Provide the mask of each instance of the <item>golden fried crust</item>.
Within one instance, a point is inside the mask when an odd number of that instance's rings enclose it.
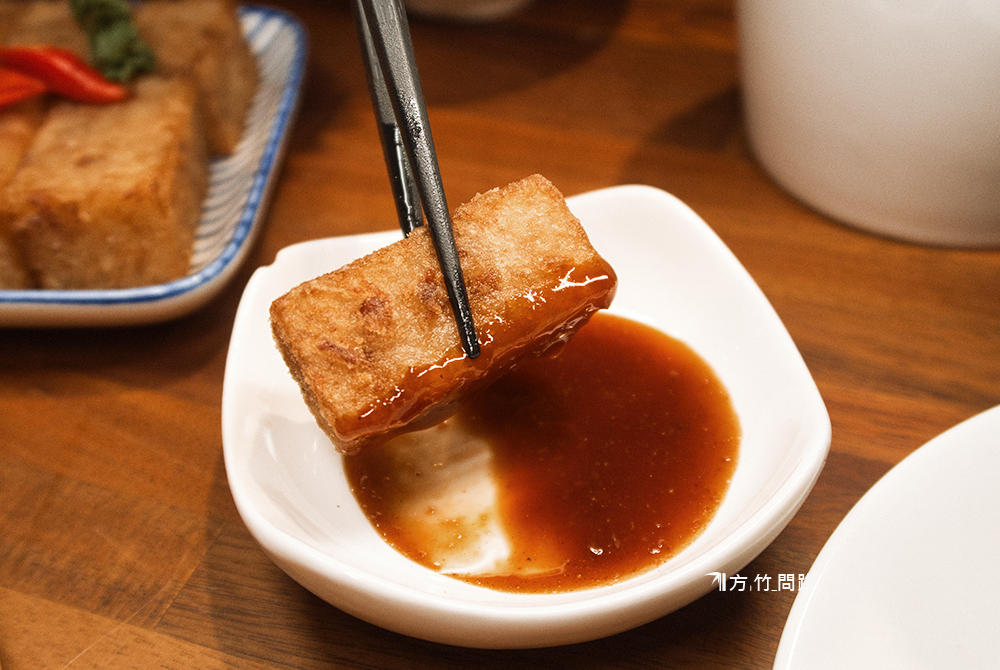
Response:
[[[73,17],[70,3],[66,0],[56,0],[12,1],[0,0],[0,4],[6,4],[7,8],[0,16],[4,20],[2,40],[6,44],[22,44],[53,45],[68,49],[89,61],[89,45],[87,36],[80,28]]]
[[[24,155],[27,151],[44,117],[45,105],[42,98],[36,97],[0,109],[0,188],[7,184],[16,172]]]
[[[273,337],[318,424],[340,450],[348,453],[401,432],[428,427],[450,415],[463,398],[508,371],[526,357],[537,356],[569,338],[597,310],[609,306],[617,284],[614,270],[595,252],[578,220],[572,215],[559,191],[543,177],[536,175],[476,197],[453,213],[454,231],[482,351],[477,360],[465,357],[428,231],[421,227],[404,239],[337,270],[295,287],[270,306]]]
[[[41,288],[119,288],[167,282],[185,275],[189,268],[194,234],[207,184],[207,162],[193,88],[185,80],[145,77],[136,84],[134,95],[124,102],[106,106],[86,105],[62,101],[53,105],[0,200],[0,219],[12,231],[30,272]]]
[[[7,183],[13,178],[43,119],[45,104],[41,98],[34,98],[0,109],[0,203],[3,199],[2,192]],[[20,251],[13,242],[9,223],[0,216],[0,289],[24,289],[33,287],[31,278],[21,256]]]
[[[5,235],[0,235],[0,289],[27,289],[32,288],[31,280],[18,251],[11,243]]]
[[[196,84],[205,120],[206,140],[210,153],[224,155],[232,154],[243,134],[246,121],[259,81],[257,61],[243,35],[235,3],[231,0],[147,0],[136,5],[135,20],[140,34],[157,56],[157,73],[167,76],[190,76]]]

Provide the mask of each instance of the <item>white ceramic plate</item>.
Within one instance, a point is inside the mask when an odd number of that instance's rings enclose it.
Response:
[[[774,667],[781,670],[866,669],[1000,669],[1000,647],[995,639],[1000,626],[1000,582],[994,573],[1000,552],[1000,406],[965,421],[932,440],[897,465],[864,496],[839,525],[818,556],[794,602],[779,645]]]
[[[255,238],[298,100],[306,60],[306,36],[303,28],[293,17],[268,7],[240,6],[239,11],[243,30],[260,66],[261,83],[248,117],[247,130],[233,155],[211,162],[209,190],[196,232],[191,269],[186,277],[169,283],[128,289],[102,290],[0,290],[0,327],[129,325],[162,321],[193,311],[215,296],[238,268]]]
[[[257,270],[248,285],[235,320],[225,377],[222,414],[225,463],[235,502],[248,528],[277,565],[311,591],[342,610],[387,629],[428,640],[462,646],[498,648],[551,646],[590,640],[633,628],[669,613],[713,589],[712,571],[734,574],[763,550],[789,521],[811,489],[823,465],[830,441],[830,421],[814,382],[783,325],[747,272],[701,219],[673,196],[647,186],[623,186],[569,198],[570,207],[583,223],[596,248],[617,270],[620,288],[611,311],[649,323],[691,345],[713,367],[731,394],[743,431],[740,460],[729,491],[714,520],[696,541],[661,567],[619,584],[587,591],[550,595],[501,593],[461,582],[417,565],[387,546],[371,527],[348,488],[340,457],[314,422],[272,341],[267,317],[270,302],[296,284],[322,274],[400,237],[397,232],[305,242],[280,251],[274,264]]]

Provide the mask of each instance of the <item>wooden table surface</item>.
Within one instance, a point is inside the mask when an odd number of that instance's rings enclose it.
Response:
[[[298,16],[311,33],[311,52],[302,105],[261,238],[242,271],[210,306],[173,322],[145,327],[86,330],[0,330],[0,665],[6,670],[62,668],[455,668],[503,663],[523,668],[770,668],[794,591],[714,592],[661,620],[610,638],[567,647],[524,651],[485,651],[446,647],[386,632],[325,605],[271,564],[243,526],[229,494],[222,455],[220,412],[223,371],[235,311],[248,275],[286,245],[315,238],[396,228],[350,11],[343,0],[282,0],[275,3]],[[539,171],[569,195],[624,183],[645,183],[672,192],[699,213],[744,264],[781,316],[813,374],[831,415],[834,437],[827,465],[809,499],[781,536],[741,573],[746,576],[805,573],[837,524],[877,479],[914,449],[956,423],[1000,403],[1000,252],[925,248],[873,237],[830,221],[792,199],[770,181],[749,153],[741,121],[736,31],[731,0],[543,0],[508,22],[475,27],[412,20],[413,36],[449,202],[457,205],[476,193]]]

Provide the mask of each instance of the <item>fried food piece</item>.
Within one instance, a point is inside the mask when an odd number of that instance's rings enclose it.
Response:
[[[8,183],[15,173],[23,157],[31,143],[43,119],[45,110],[44,101],[40,98],[33,98],[0,109],[0,187]]]
[[[0,235],[0,290],[19,289],[27,289],[32,288],[30,278],[17,250],[6,236]]]
[[[35,98],[0,109],[0,192],[14,176],[43,119],[45,105],[43,99]],[[8,225],[0,225],[0,289],[21,289],[32,288],[32,283],[19,251],[13,243]]]
[[[134,18],[141,37],[157,55],[157,73],[169,76],[190,76],[196,83],[205,117],[205,132],[210,153],[225,155],[232,154],[244,132],[246,121],[259,81],[257,62],[243,34],[234,2],[230,0],[148,0],[135,6]]]
[[[233,0],[146,0],[135,6],[133,17],[141,37],[157,57],[156,74],[166,77],[189,77],[194,81],[199,95],[209,153],[229,156],[243,135],[248,113],[258,86],[259,78],[257,62],[244,36]],[[16,2],[4,7],[0,17],[8,19],[11,25],[0,27],[3,42],[9,44],[51,44],[72,50],[86,60],[90,61],[90,47],[86,36],[74,19],[68,0],[37,0],[33,2]]]
[[[5,22],[2,39],[5,44],[41,44],[57,46],[71,50],[89,62],[89,43],[86,35],[77,24],[73,16],[68,0],[35,0],[30,2],[26,1],[4,2],[7,6],[0,16]]]
[[[146,77],[136,83],[133,96],[123,103],[101,106],[59,101],[52,106],[0,201],[0,229],[10,229],[28,268],[41,288],[120,288],[161,283],[181,277],[189,270],[195,228],[207,188],[207,162],[194,89],[187,80]]]
[[[425,428],[448,418],[463,398],[510,370],[526,358],[541,355],[564,343],[597,310],[609,306],[618,283],[614,271],[593,249],[579,221],[572,215],[559,191],[539,175],[478,195],[453,213],[454,231],[482,351],[476,360],[465,356],[427,227],[416,229],[410,236],[333,272],[300,285],[272,303],[270,311],[273,337],[318,424],[341,452],[350,453],[402,432]]]
[[[20,3],[8,2],[4,0],[0,0],[0,43],[5,43],[9,32],[18,19],[22,10]]]

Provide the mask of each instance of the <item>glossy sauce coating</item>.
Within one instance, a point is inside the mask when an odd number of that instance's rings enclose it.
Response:
[[[737,462],[741,429],[727,393],[708,365],[686,345],[644,325],[600,312],[578,333],[558,356],[532,361],[504,377],[466,403],[454,418],[464,432],[489,444],[497,516],[510,544],[510,554],[500,568],[477,574],[453,574],[455,578],[499,590],[523,592],[569,591],[609,584],[655,567],[686,546],[706,527],[724,497]],[[448,525],[416,527],[401,514],[406,488],[395,484],[402,459],[392,457],[392,441],[382,447],[345,458],[345,468],[360,505],[387,542],[412,559],[437,570],[430,547],[441,542]],[[478,531],[466,522],[465,535]]]
[[[454,413],[456,404],[527,358],[542,355],[553,347],[558,347],[597,311],[611,304],[617,283],[615,272],[602,258],[595,256],[589,263],[549,268],[544,283],[539,283],[508,303],[503,314],[477,314],[481,352],[477,359],[468,358],[458,345],[442,359],[425,368],[410,370],[390,395],[355,416],[343,416],[337,427],[338,432],[350,438],[381,432],[391,435],[399,428],[423,428],[434,425]],[[481,288],[478,281],[469,281],[469,290],[474,295]],[[541,317],[534,313],[541,310],[546,315]]]

